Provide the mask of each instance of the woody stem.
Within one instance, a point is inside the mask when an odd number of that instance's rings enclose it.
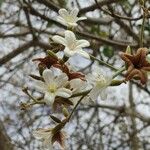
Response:
[[[140,47],[143,47],[144,37],[144,29],[146,17],[146,14],[144,9],[144,5],[142,6],[143,10],[143,19],[141,28],[140,37]]]

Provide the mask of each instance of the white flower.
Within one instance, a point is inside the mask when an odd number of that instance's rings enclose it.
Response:
[[[54,70],[47,69],[43,71],[43,75],[42,75],[45,82],[44,82],[37,80],[36,81],[36,86],[41,92],[45,93],[44,99],[46,103],[50,105],[51,104],[54,102],[56,96],[58,96],[66,98],[70,97],[72,94],[71,90],[70,90],[66,88],[65,87],[65,86],[68,82],[68,78],[66,74],[64,73],[59,74],[61,75],[55,76],[54,74]]]
[[[57,20],[61,23],[66,26],[73,27],[77,26],[77,23],[75,22],[79,22],[77,21],[88,19],[85,17],[77,17],[79,10],[76,8],[75,8],[70,12],[69,12],[65,9],[60,9],[59,11],[59,15],[61,15],[57,17]]]
[[[33,132],[33,136],[37,139],[39,140],[43,140],[45,142],[43,143],[45,147],[46,147],[50,150],[53,150],[52,143],[52,136],[53,136],[52,132],[52,128],[44,129],[40,128],[42,129],[39,129]]]
[[[100,94],[101,99],[104,100],[107,98],[107,88],[110,84],[112,80],[112,77],[107,76],[103,76],[105,75],[99,70],[95,70],[95,72],[94,72],[91,74],[90,74],[88,78],[90,83],[91,83],[92,87],[93,87],[89,94],[89,97],[93,100],[95,101],[99,96]]]
[[[78,78],[76,79],[74,79],[70,81],[70,85],[72,90],[72,94],[75,94],[87,91],[91,88],[89,87],[87,82],[82,80]],[[90,100],[92,99],[89,99],[86,97],[82,99],[81,103],[86,104],[90,104],[94,102]],[[71,98],[71,99],[74,104],[75,105],[81,97],[82,96],[78,96],[78,97]]]
[[[87,58],[90,58],[89,54],[81,49],[84,47],[87,47],[91,44],[86,40],[77,40],[74,33],[72,31],[66,30],[65,33],[65,38],[62,37],[57,35],[53,36],[52,38],[54,42],[59,43],[65,46],[64,53],[67,57],[70,57],[74,55],[75,54],[79,54]]]

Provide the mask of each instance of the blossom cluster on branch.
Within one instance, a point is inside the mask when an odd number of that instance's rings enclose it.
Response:
[[[34,82],[36,91],[41,94],[41,98],[34,98],[29,92],[26,87],[23,91],[31,98],[32,102],[29,104],[22,103],[21,107],[25,110],[28,106],[32,106],[36,104],[48,105],[53,111],[57,111],[63,114],[62,120],[55,116],[51,115],[51,119],[55,122],[55,126],[45,129],[44,128],[35,130],[33,134],[35,138],[44,140],[44,145],[50,149],[52,149],[52,145],[56,142],[59,143],[62,148],[65,148],[65,141],[66,133],[62,130],[69,121],[77,107],[81,103],[86,104],[90,104],[95,102],[99,97],[103,100],[107,98],[107,88],[110,86],[117,86],[130,80],[133,79],[140,81],[142,84],[146,84],[147,80],[147,72],[150,71],[150,64],[147,59],[148,49],[146,48],[142,48],[138,49],[134,55],[129,46],[125,53],[121,53],[120,57],[125,61],[125,65],[121,68],[117,69],[103,61],[96,58],[90,54],[86,51],[90,44],[88,40],[82,39],[76,39],[76,32],[75,28],[78,21],[86,19],[86,17],[77,17],[78,13],[78,9],[74,8],[70,13],[65,9],[59,9],[59,15],[57,18],[57,20],[68,28],[64,32],[64,36],[56,35],[52,37],[53,42],[52,45],[55,48],[47,51],[47,55],[43,58],[37,58],[32,60],[38,62],[39,75],[29,75],[35,80]],[[81,55],[87,59],[91,59],[97,61],[108,67],[117,71],[112,75],[110,76],[103,74],[98,66],[95,69],[91,74],[84,74],[81,72],[75,71],[72,67],[68,62],[69,58],[75,55]],[[57,52],[59,51],[63,51],[63,58],[59,58]],[[122,75],[124,79],[120,80],[113,79],[119,75]],[[122,73],[127,70],[125,75]]]

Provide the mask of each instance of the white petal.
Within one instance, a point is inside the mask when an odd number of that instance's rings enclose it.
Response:
[[[56,96],[55,93],[47,93],[49,92],[45,93],[44,100],[45,101],[47,105],[52,105],[54,101]]]
[[[37,80],[35,82],[35,87],[41,92],[45,92],[47,88],[46,84],[44,82]]]
[[[96,71],[94,73],[97,75],[102,74],[103,76],[103,72],[100,67],[101,66],[95,65],[94,64],[93,69]]]
[[[71,31],[67,30],[65,32],[65,38],[68,45],[73,44],[75,44],[76,40],[75,34]]]
[[[59,43],[65,46],[66,46],[66,42],[65,38],[64,38],[60,36],[56,35],[52,37],[52,40],[57,43]]]
[[[88,96],[85,96],[81,102],[82,104],[87,105],[91,105],[95,103],[95,101]]]
[[[70,13],[71,16],[73,17],[77,17],[79,10],[78,8],[74,8]]]
[[[90,57],[88,53],[82,50],[78,50],[77,53],[88,59],[90,59]]]
[[[71,96],[72,95],[72,91],[68,89],[64,88],[59,88],[56,93],[56,95],[62,97],[67,98]]]
[[[43,76],[44,80],[46,83],[48,85],[52,83],[54,78],[54,74],[50,69],[46,69],[45,71],[44,69]]]
[[[77,18],[77,21],[86,20],[88,18],[86,17],[81,17]]]
[[[78,90],[79,89],[84,85],[85,81],[83,81],[80,79],[74,79],[70,81],[70,85],[72,89],[73,87],[73,90]]]
[[[62,74],[58,76],[55,80],[55,81],[57,85],[57,87],[60,87],[65,86],[68,80],[68,76],[64,73],[62,73]]]
[[[102,100],[106,100],[107,98],[107,93],[105,88],[104,91],[103,89],[100,93],[100,96]]]
[[[80,79],[74,79],[70,81],[71,88],[78,88],[80,85],[82,80]]]
[[[41,139],[45,139],[49,137],[50,132],[45,132],[45,129],[39,129],[35,131],[33,131],[33,135],[35,138],[40,140]]]
[[[55,77],[61,75],[63,73],[62,70],[61,70],[58,68],[52,66],[51,69],[53,72]]]
[[[43,139],[44,136],[42,135],[41,134],[39,131],[33,131],[33,135],[35,138],[41,140],[39,139]]]
[[[100,93],[100,90],[96,85],[91,91],[89,94],[90,98],[94,101],[97,100],[98,97]]]
[[[64,50],[64,54],[68,57],[74,56],[73,55],[77,52],[75,51],[70,50],[67,46]]]
[[[65,9],[60,9],[59,12],[60,16],[64,18],[66,18],[69,14],[67,10]]]
[[[45,147],[49,150],[53,150],[52,139],[50,138],[48,139],[46,139],[43,144],[44,144]]]
[[[69,98],[69,99],[73,104],[75,106],[81,97],[76,97],[72,98]]]
[[[90,46],[90,43],[86,40],[78,40],[76,44],[77,44],[76,48],[79,48],[86,47]]]
[[[90,85],[91,84],[93,86],[95,86],[96,79],[94,75],[93,77],[93,74],[89,73],[90,74],[86,75],[86,79]]]
[[[59,16],[57,17],[57,21],[66,26],[67,26],[67,22],[64,20],[65,19]]]
[[[67,22],[67,25],[72,27],[76,27],[78,24],[75,22],[71,23],[73,22]]]
[[[106,76],[105,78],[107,82],[107,86],[109,86],[111,84],[112,80],[112,76]]]

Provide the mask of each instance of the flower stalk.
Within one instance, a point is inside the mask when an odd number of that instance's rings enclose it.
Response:
[[[112,78],[113,78],[113,79],[119,75],[124,71],[126,70],[126,67],[123,67],[121,68],[117,71],[115,73]]]
[[[119,70],[117,69],[111,65],[101,60],[100,60],[92,55],[89,54],[91,59],[94,60],[98,61],[99,63],[106,66],[111,69],[115,71]]]

